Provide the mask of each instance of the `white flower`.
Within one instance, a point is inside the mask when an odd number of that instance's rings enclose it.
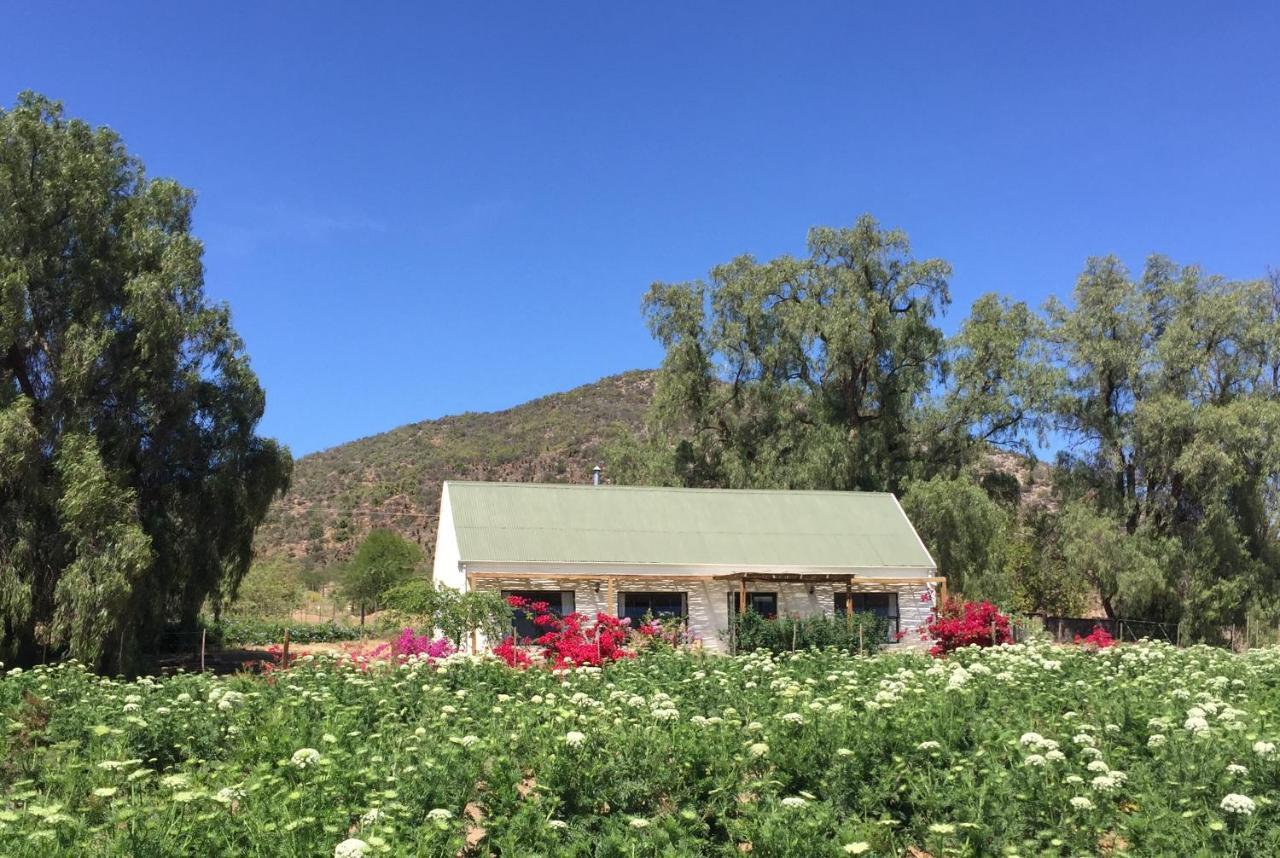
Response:
[[[1226,767],[1226,771],[1233,776],[1244,776],[1248,774],[1248,770],[1245,766],[1237,764],[1230,764]]]
[[[917,745],[917,750],[927,751],[940,749],[941,747],[939,742],[931,740],[926,740]]]
[[[567,745],[571,747],[579,747],[585,742],[586,736],[582,732],[576,731],[570,731],[565,735],[564,739]]]
[[[786,796],[781,801],[782,806],[792,809],[804,807],[807,803],[804,798],[797,796]]]
[[[552,819],[547,822],[548,827],[555,829],[564,829],[568,828],[568,823],[562,820],[556,819]]]
[[[1089,798],[1082,796],[1077,796],[1070,799],[1070,803],[1073,808],[1077,810],[1088,810],[1093,809],[1095,805]]]
[[[629,826],[638,829],[642,829],[648,827],[650,823],[646,818],[634,817],[629,820]]]
[[[1113,775],[1109,774],[1095,776],[1091,781],[1091,785],[1094,790],[1101,792],[1109,792],[1113,790],[1118,786],[1119,782]]]
[[[1045,740],[1040,734],[1033,732],[1026,732],[1019,739],[1020,745],[1037,747]]]
[[[1066,760],[1065,754],[1058,750],[1054,749],[1048,751],[1045,755],[1046,759],[1052,762],[1061,762]]]
[[[321,755],[317,750],[310,748],[301,748],[293,753],[290,762],[295,768],[304,769],[319,762]]]
[[[857,855],[867,852],[871,849],[870,844],[864,841],[858,841],[845,844],[842,849],[846,854]]]
[[[1225,812],[1231,814],[1237,814],[1245,816],[1251,815],[1257,807],[1252,799],[1244,795],[1232,793],[1225,796],[1220,803],[1220,808]]]
[[[479,737],[470,734],[462,737],[456,742],[464,747],[471,747],[480,741]]]
[[[1148,747],[1154,748],[1159,747],[1165,744],[1167,738],[1162,734],[1157,733],[1149,736],[1147,743]]]
[[[362,858],[368,848],[368,844],[363,840],[356,838],[349,838],[335,845],[334,852],[334,858]]]
[[[453,816],[452,812],[447,809],[441,808],[434,808],[428,812],[427,817],[433,821],[442,822],[449,820]]]
[[[99,787],[92,790],[94,796],[102,798],[109,798],[115,795],[118,791],[117,787],[108,786],[106,787]]]
[[[1024,766],[1039,767],[1046,765],[1046,759],[1044,756],[1037,754],[1030,754],[1024,759]]]
[[[244,795],[244,791],[236,787],[223,787],[213,796],[214,800],[222,804],[230,804],[234,801],[241,799]]]
[[[366,812],[361,816],[360,823],[362,827],[374,826],[386,816],[379,808],[372,808]]]
[[[1083,733],[1073,736],[1072,740],[1074,744],[1084,746],[1091,746],[1095,745],[1096,741],[1091,735]]]
[[[792,712],[782,715],[782,720],[787,723],[796,724],[804,724],[804,717],[798,713]]]
[[[759,758],[768,754],[769,750],[768,744],[761,742],[751,744],[748,749],[749,754],[754,758]]]
[[[1189,716],[1184,723],[1184,728],[1189,731],[1197,734],[1209,731],[1209,726],[1204,717],[1198,716]]]
[[[1263,757],[1268,757],[1276,754],[1276,746],[1274,743],[1265,741],[1256,741],[1252,747],[1256,755]]]
[[[1102,759],[1094,759],[1089,762],[1086,767],[1088,771],[1095,772],[1108,772],[1110,767]]]
[[[933,823],[928,826],[928,830],[933,833],[944,834],[953,834],[956,830],[956,826],[951,823]]]

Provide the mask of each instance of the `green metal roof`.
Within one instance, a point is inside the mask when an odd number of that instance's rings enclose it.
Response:
[[[819,567],[935,567],[892,494],[825,491],[695,489],[448,481],[446,485],[462,562],[536,562]]]

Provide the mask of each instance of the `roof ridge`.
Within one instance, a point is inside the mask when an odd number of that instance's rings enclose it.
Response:
[[[790,494],[852,496],[895,496],[892,492],[880,491],[827,489],[759,488],[732,488],[634,485],[573,483],[469,480],[444,480],[445,485],[462,486],[486,486],[553,489],[565,490],[688,492],[724,494]]]

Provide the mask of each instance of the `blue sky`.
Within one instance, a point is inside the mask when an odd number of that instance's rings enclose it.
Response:
[[[6,103],[27,87],[64,101],[69,113],[117,129],[153,175],[172,176],[199,192],[196,229],[207,245],[207,293],[229,303],[269,397],[262,428],[302,454],[412,421],[468,410],[500,408],[661,359],[638,313],[640,298],[651,281],[693,279],[738,253],[801,252],[810,225],[850,223],[862,211],[909,232],[918,255],[944,257],[955,266],[951,330],[977,295],[994,290],[1034,302],[1068,292],[1087,255],[1118,253],[1135,268],[1154,250],[1232,277],[1253,277],[1280,263],[1280,3],[725,3],[425,4],[353,3],[129,4],[26,4],[6,10],[0,93]]]

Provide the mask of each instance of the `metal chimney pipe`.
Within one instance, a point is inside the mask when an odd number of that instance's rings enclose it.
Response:
[[[597,465],[592,468],[592,484],[598,487],[601,483],[601,478],[602,470],[601,466]]]

